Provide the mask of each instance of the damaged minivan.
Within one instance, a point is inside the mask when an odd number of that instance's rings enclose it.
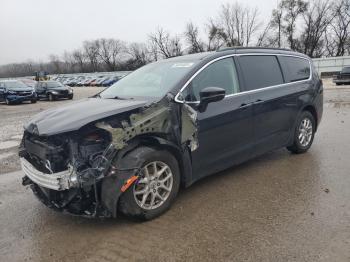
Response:
[[[22,184],[30,187],[39,200],[52,209],[76,215],[95,217],[116,217],[120,214],[144,220],[155,218],[166,211],[174,201],[181,185],[187,187],[202,178],[233,166],[272,150],[284,147],[294,153],[305,153],[311,146],[322,116],[323,106],[323,85],[309,58],[303,54],[281,49],[247,48],[228,48],[220,51],[183,56],[164,60],[149,64],[135,71],[95,96],[42,112],[37,115],[26,124],[19,154],[24,175]]]

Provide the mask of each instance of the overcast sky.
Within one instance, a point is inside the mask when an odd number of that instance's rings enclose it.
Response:
[[[184,31],[185,25],[189,20],[200,26],[205,24],[209,17],[216,17],[222,3],[235,2],[231,0],[178,0],[173,1],[161,0],[128,0],[124,1],[112,0],[0,0],[0,64],[26,61],[27,59],[46,61],[51,53],[61,55],[65,50],[70,51],[81,46],[82,41],[100,38],[116,38],[130,42],[145,41],[148,34],[160,26],[172,33],[180,34]],[[277,0],[251,0],[245,1],[238,1],[259,9],[260,19],[265,21],[270,17],[271,11],[277,4]]]

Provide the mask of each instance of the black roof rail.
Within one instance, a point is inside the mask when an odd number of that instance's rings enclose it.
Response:
[[[235,46],[233,47],[225,47],[217,49],[216,52],[230,51],[231,49],[232,51],[239,50],[253,50],[251,49],[258,50],[272,50],[289,51],[294,51],[292,50],[287,48],[283,48],[265,47],[249,47]]]

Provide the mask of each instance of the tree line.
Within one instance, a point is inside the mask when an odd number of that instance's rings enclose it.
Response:
[[[32,76],[35,71],[46,71],[52,74],[129,70],[133,70],[150,62],[186,54],[217,50],[224,47],[244,46],[242,47],[252,46],[286,48],[301,52],[313,58],[350,55],[350,0],[314,0],[310,1],[298,0],[282,0],[272,12],[270,19],[264,22],[259,15],[258,9],[236,2],[222,5],[217,15],[208,19],[206,24],[201,27],[191,22],[186,23],[184,30],[181,34],[171,34],[161,26],[148,35],[148,39],[143,43],[130,43],[114,38],[103,38],[94,40],[84,41],[81,47],[70,52],[66,51],[61,55],[50,55],[48,62],[42,63],[31,61],[0,66],[0,77]]]

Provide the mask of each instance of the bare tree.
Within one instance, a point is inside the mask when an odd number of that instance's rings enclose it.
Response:
[[[122,53],[126,51],[126,49],[125,45],[122,41],[115,39],[103,39],[105,38],[98,40],[99,44],[99,48],[98,55],[100,58],[104,63],[107,69],[108,70],[113,71],[117,70],[118,62],[118,60],[122,58],[121,57]]]
[[[270,47],[275,45],[272,43],[271,42],[271,32],[272,28],[271,23],[270,21],[265,27],[263,31],[261,33],[258,38],[257,43],[256,45],[260,47]]]
[[[209,23],[207,26],[208,39],[207,48],[205,48],[209,51],[213,51],[217,50],[223,46],[226,45],[227,39],[227,37],[223,29],[216,25],[214,21],[211,19],[210,18]]]
[[[146,44],[142,43],[133,43],[128,46],[127,51],[127,52],[131,57],[132,58],[127,61],[126,65],[129,69],[133,70],[146,64],[152,60],[152,57],[150,56],[151,52],[147,48]]]
[[[149,39],[151,43],[151,45],[157,48],[157,52],[162,56],[165,58],[168,58],[182,55],[182,48],[181,44],[180,39],[178,36],[170,37],[170,34],[163,29],[162,28],[158,28],[156,32],[149,35]]]
[[[346,54],[347,47],[350,47],[349,38],[350,40],[350,0],[338,0],[335,4],[333,11],[334,13],[334,17],[333,21],[331,25],[333,36],[333,41],[329,41],[327,42],[336,49],[333,53],[335,56],[342,56]]]
[[[309,8],[303,13],[304,27],[302,30],[300,41],[301,47],[301,51],[307,55],[311,57],[317,57],[322,55],[324,45],[323,41],[323,37],[327,31],[327,29],[331,22],[333,18],[331,10],[331,3],[327,1],[315,0],[310,3]]]
[[[297,48],[297,39],[295,38],[296,26],[297,19],[306,11],[308,4],[308,3],[302,0],[282,0],[279,7],[280,7],[284,15],[283,14],[282,20],[284,23],[284,29],[287,36],[287,40],[289,44],[289,46],[292,50],[296,50]]]
[[[50,68],[51,66],[52,70],[49,71],[51,72],[58,73],[62,73],[62,69],[63,69],[62,67],[63,63],[57,55],[52,54],[49,56],[49,60]]]
[[[100,45],[99,47],[100,42],[97,40],[94,40],[90,41],[84,41],[83,44],[83,48],[84,54],[89,63],[88,71],[93,72],[94,72],[98,71],[99,63],[99,53]]]
[[[75,64],[74,59],[71,52],[65,51],[62,56],[63,68],[63,72],[66,73],[70,73],[76,72]]]
[[[79,72],[86,72],[85,66],[86,62],[85,56],[81,50],[77,49],[78,50],[73,51],[72,56],[74,62],[77,67]]]
[[[185,39],[187,43],[189,46],[189,53],[195,53],[204,52],[205,48],[204,49],[204,44],[200,38],[199,37],[199,28],[196,26],[191,22],[190,22],[186,25],[186,29],[184,33]]]
[[[282,22],[282,17],[283,13],[281,8],[278,8],[273,10],[272,15],[271,24],[271,28],[275,29],[276,31],[276,36],[275,38],[277,43],[277,47],[280,48],[282,45],[282,31],[283,27]]]
[[[258,21],[258,12],[257,8],[252,9],[246,6],[243,6],[236,2],[237,3],[231,4],[227,3],[227,4],[222,5],[218,20],[216,27],[221,28],[222,32],[221,36],[225,41],[228,46],[249,46],[253,36],[257,31],[260,25]]]

